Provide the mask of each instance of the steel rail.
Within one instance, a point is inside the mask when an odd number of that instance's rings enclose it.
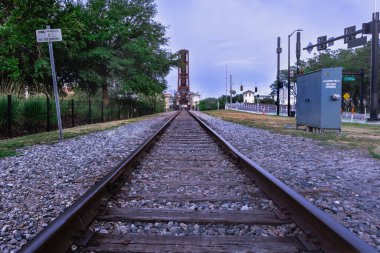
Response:
[[[123,185],[133,169],[132,166],[148,148],[152,146],[155,141],[164,131],[179,113],[178,112],[166,121],[162,127],[158,130],[147,140],[143,144],[137,148],[97,183],[91,188],[72,205],[61,214],[57,218],[38,234],[19,251],[23,253],[45,252],[66,252],[75,241],[83,239],[86,242],[86,235],[85,231],[88,225],[92,222],[99,210],[101,210],[108,199]]]
[[[305,233],[305,237],[302,241],[306,243],[306,247],[312,250],[316,250],[321,249],[325,252],[343,252],[341,253],[354,252],[373,253],[377,252],[374,248],[369,245],[356,236],[346,228],[295,191],[285,184],[240,152],[193,113],[189,112],[212,137],[237,159],[248,176],[258,185],[261,190],[279,206],[281,207],[281,211],[297,224]]]

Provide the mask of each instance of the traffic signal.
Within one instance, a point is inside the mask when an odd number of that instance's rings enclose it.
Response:
[[[317,51],[319,51],[327,49],[327,43],[323,43],[323,42],[327,41],[327,36],[322,36],[317,38],[317,42],[318,44],[322,43],[324,44],[322,44],[317,46]]]
[[[344,29],[344,35],[347,35],[355,32],[356,30],[356,26],[350,26],[352,27],[348,27]],[[355,39],[355,35],[349,35],[351,36],[344,37],[344,44],[346,44],[349,42],[347,41],[353,40]]]
[[[255,93],[257,93],[258,92],[258,88],[256,86],[255,88]]]
[[[240,86],[240,91],[243,91],[243,85]]]

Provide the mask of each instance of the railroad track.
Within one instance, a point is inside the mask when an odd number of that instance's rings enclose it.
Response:
[[[376,252],[373,248],[366,244],[305,199],[241,154],[228,143],[187,111],[181,111],[166,123],[165,126],[97,184],[23,248],[22,252],[65,252],[69,250],[79,252]]]

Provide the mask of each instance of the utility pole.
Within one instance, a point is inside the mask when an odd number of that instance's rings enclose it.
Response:
[[[379,105],[378,96],[379,89],[378,78],[378,51],[379,29],[379,12],[374,12],[372,18],[372,27],[371,56],[371,86],[370,93],[371,91],[370,102],[370,118],[368,118],[368,121],[378,121],[378,109]]]
[[[280,37],[278,37],[277,40],[277,103],[276,112],[277,116],[279,116],[280,110],[280,103],[279,99],[280,95],[280,55],[282,51],[281,47],[280,46]]]
[[[363,101],[364,91],[364,71],[365,70],[361,69],[360,76],[360,99],[359,112],[362,114],[364,114],[364,105]]]
[[[227,79],[228,81],[227,68],[227,64],[225,67],[225,80],[226,90],[225,105],[225,109],[226,107],[227,102],[228,90],[228,83]]]
[[[299,68],[299,63],[301,52],[301,48],[300,37],[301,33],[299,30],[297,33],[296,51],[296,57],[297,75],[301,74],[300,73]]]
[[[290,93],[291,89],[290,70],[290,39],[292,35],[296,32],[297,32],[297,40],[296,49],[296,53],[297,55],[298,45],[299,41],[298,41],[300,38],[300,31],[303,31],[300,29],[296,29],[298,30],[294,30],[289,36],[288,34],[288,86],[287,84],[288,91],[287,96],[288,94],[288,100],[287,107],[288,117],[290,117],[291,116],[290,111],[291,106],[290,102],[291,92]],[[297,71],[298,69],[298,62],[299,58],[297,58]],[[298,75],[298,70],[297,73]]]
[[[230,106],[232,106],[232,75],[230,75]]]

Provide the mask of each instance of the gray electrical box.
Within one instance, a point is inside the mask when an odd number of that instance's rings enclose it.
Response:
[[[297,126],[307,126],[307,130],[315,132],[320,132],[326,129],[339,130],[341,129],[341,120],[340,118],[342,86],[341,82],[342,78],[342,67],[336,68],[326,68],[302,75],[298,76],[297,80],[296,113],[296,122]]]

